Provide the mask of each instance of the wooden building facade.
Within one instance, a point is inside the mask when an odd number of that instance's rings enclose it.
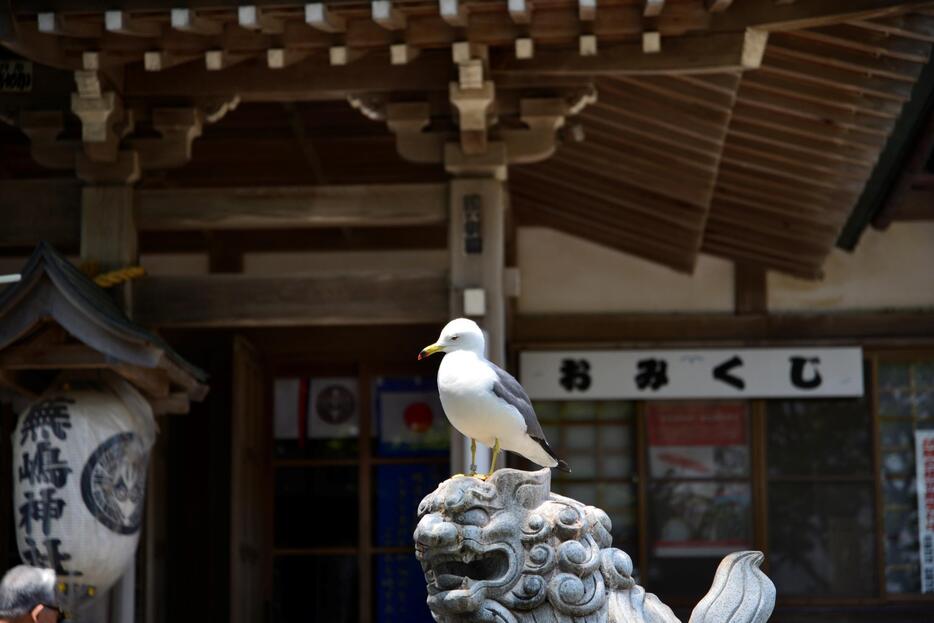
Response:
[[[912,433],[934,427],[934,187],[932,183],[934,2],[889,0],[495,0],[435,0],[254,4],[31,0],[0,5],[0,274],[19,272],[36,245],[45,240],[91,275],[141,265],[147,273],[109,290],[133,322],[149,327],[208,375],[206,400],[159,417],[161,432],[150,468],[150,496],[135,576],[135,620],[156,623],[182,618],[241,621],[430,621],[410,541],[416,503],[442,477],[464,468],[464,440],[450,432],[435,403],[435,362],[415,362],[416,353],[455,315],[475,316],[490,336],[490,357],[520,375],[523,355],[544,352],[826,347],[861,347],[866,393],[857,399],[665,401],[634,398],[536,401],[547,435],[576,470],[554,488],[608,510],[616,543],[632,554],[643,584],[685,615],[705,591],[716,567],[714,545],[760,548],[780,594],[774,621],[931,620],[934,601],[921,591]],[[742,457],[737,468],[695,478],[657,472],[658,424],[679,410],[727,418],[739,432],[729,444],[707,441],[709,452]],[[0,561],[16,561],[12,509],[7,495],[0,502]],[[671,547],[663,533],[708,522],[692,546]],[[0,419],[0,438],[12,431],[15,411],[8,402]],[[337,527],[325,543],[308,526],[323,519]],[[0,453],[0,477],[10,482],[8,453]]]

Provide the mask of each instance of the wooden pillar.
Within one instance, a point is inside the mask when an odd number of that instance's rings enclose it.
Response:
[[[92,182],[82,190],[82,201],[80,254],[82,262],[94,262],[101,273],[134,265],[138,262],[138,240],[133,198],[134,190],[129,184],[109,185],[99,185]],[[91,620],[113,623],[133,623],[135,619],[136,561],[135,556],[123,576],[111,589],[106,597],[99,600]],[[118,285],[117,303],[127,311],[131,310],[131,284]]]
[[[765,269],[761,266],[738,262],[734,266],[734,310],[737,315],[754,314],[767,314],[767,277]]]
[[[488,358],[499,365],[505,366],[506,314],[506,302],[504,293],[505,239],[505,217],[507,193],[502,173],[506,165],[505,161],[494,163],[487,170],[474,168],[468,174],[457,170],[449,186],[450,317],[467,316],[476,321],[485,331]],[[452,431],[452,469],[454,473],[466,473],[470,460],[469,447],[470,441],[456,431]],[[477,465],[479,472],[489,468],[490,449],[477,445]]]

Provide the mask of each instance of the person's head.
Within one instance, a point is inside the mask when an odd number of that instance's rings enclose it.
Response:
[[[9,570],[0,581],[0,622],[21,623],[55,623],[62,619],[61,612],[57,605],[58,601],[55,591],[55,572],[49,569],[20,565]]]

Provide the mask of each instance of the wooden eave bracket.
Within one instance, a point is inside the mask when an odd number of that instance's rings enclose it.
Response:
[[[149,138],[133,139],[129,141],[129,146],[140,154],[140,166],[144,169],[164,169],[177,167],[188,163],[191,159],[191,151],[193,140],[201,135],[205,116],[197,108],[165,108],[163,109],[154,109],[152,113],[152,123],[154,128],[161,136],[157,138]]]
[[[424,132],[430,122],[430,105],[425,102],[406,102],[386,104],[386,124],[396,137],[396,147],[399,155],[410,162],[432,164],[442,162],[445,142],[450,138],[444,133]]]
[[[506,147],[509,164],[523,164],[541,161],[553,155],[556,148],[557,132],[564,124],[569,107],[565,100],[557,98],[536,98],[520,100],[520,117],[523,123],[527,125],[529,129],[501,130],[500,136]]]
[[[30,139],[30,152],[34,161],[44,167],[54,169],[74,169],[76,156],[80,148],[80,144],[74,141],[60,141],[58,138],[64,128],[64,113],[58,109],[53,111],[21,111],[17,122],[20,129]]]
[[[500,141],[490,141],[485,152],[480,154],[465,154],[459,142],[447,142],[444,146],[444,165],[447,172],[457,177],[490,177],[502,181],[507,180],[508,162],[507,145]]]
[[[466,154],[478,154],[486,151],[490,109],[495,99],[495,88],[492,81],[483,81],[481,88],[463,88],[458,82],[451,82],[449,88],[449,96],[451,104],[458,110],[458,123],[460,130],[462,148]]]

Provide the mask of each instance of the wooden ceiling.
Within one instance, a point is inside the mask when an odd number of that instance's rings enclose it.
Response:
[[[894,17],[849,22],[819,28],[771,34],[761,68],[745,73],[686,77],[603,78],[598,84],[600,103],[581,114],[586,140],[562,146],[555,158],[544,163],[513,168],[511,188],[520,222],[546,225],[686,271],[692,270],[699,251],[808,278],[820,278],[822,265],[861,192],[930,54],[934,37],[934,10],[927,9]]]
[[[349,93],[399,90],[429,94],[434,109],[447,107],[447,84],[453,75],[447,47],[464,37],[490,45],[490,67],[499,93],[532,93],[548,75],[548,89],[593,83],[600,97],[565,127],[557,154],[543,163],[510,167],[510,193],[519,224],[548,226],[690,273],[702,252],[807,278],[817,278],[932,53],[934,9],[895,2],[808,0],[785,2],[702,0],[624,0],[602,3],[600,11],[587,13],[596,3],[579,0],[469,2],[470,20],[439,14],[439,6],[469,6],[424,0],[392,4],[404,14],[405,27],[380,22],[370,2],[327,3],[337,21],[329,25],[309,20],[299,3],[253,8],[257,28],[248,28],[238,7],[205,5],[187,30],[178,26],[162,0],[134,2],[134,14],[120,13],[116,31],[111,28],[108,3],[49,0],[18,2],[21,38],[59,67],[85,67],[87,50],[103,50],[93,61],[126,66],[120,81],[128,108],[143,100],[164,105],[224,95],[234,82],[245,103],[214,125],[205,126],[186,167],[144,174],[144,187],[435,182],[446,178],[441,165],[417,165],[401,160],[384,122],[368,120],[342,100]],[[807,7],[841,7],[842,21],[801,19],[771,33],[759,69],[688,74],[655,66],[639,41],[647,31],[661,33],[661,62],[683,62],[694,52],[665,57],[680,45],[701,45],[727,33],[735,44],[749,25],[768,27],[768,11],[792,14]],[[14,130],[0,130],[0,179],[49,175],[29,161],[29,144]],[[613,64],[612,50],[620,50],[655,74],[588,72],[581,62]],[[390,64],[390,47],[404,44],[422,53],[413,63]],[[576,48],[579,37],[599,36],[601,54],[581,57]],[[365,58],[346,67],[334,63],[333,49],[357,50]],[[537,45],[534,59],[516,60],[513,45],[524,37]],[[210,71],[208,56],[220,49],[223,62],[237,62],[229,71]],[[702,56],[728,66],[730,57],[703,52]],[[859,11],[874,4],[891,6],[889,13]],[[530,74],[515,69],[523,62],[535,70]],[[650,15],[651,6],[664,6],[660,15]]]

